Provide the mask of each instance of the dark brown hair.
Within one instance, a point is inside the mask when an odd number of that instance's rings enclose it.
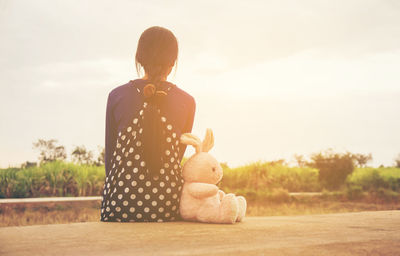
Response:
[[[139,40],[135,59],[136,69],[139,75],[142,67],[148,76],[148,80],[157,85],[163,76],[167,75],[170,68],[176,64],[178,53],[178,43],[176,38],[172,32],[164,27],[154,26],[145,30],[142,34]]]
[[[167,147],[164,136],[163,129],[163,125],[159,117],[160,109],[163,105],[163,100],[167,93],[161,87],[161,79],[167,76],[170,70],[176,63],[178,52],[178,45],[177,40],[171,31],[165,28],[155,26],[147,29],[143,32],[139,40],[135,59],[136,63],[136,68],[139,76],[141,68],[143,68],[148,77],[148,83],[143,89],[143,96],[148,105],[144,110],[143,115],[143,138],[142,143],[143,157],[151,175],[158,175],[163,163],[163,156]]]

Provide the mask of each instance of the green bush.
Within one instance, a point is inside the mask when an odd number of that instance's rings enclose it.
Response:
[[[228,168],[224,168],[224,175],[221,184],[221,189],[226,190],[245,189],[259,191],[271,191],[275,189],[283,189],[292,192],[311,192],[320,191],[320,186],[318,180],[318,170],[313,168],[305,167],[302,168],[298,167],[290,167],[285,165],[257,162],[251,164],[232,169]]]
[[[348,187],[356,185],[361,187],[365,191],[376,191],[381,188],[400,192],[400,168],[388,167],[384,167],[382,168],[357,168],[352,175],[349,176],[346,182]]]
[[[78,196],[101,195],[104,183],[105,173],[104,166],[97,166],[79,165],[71,163],[67,163],[62,161],[54,161],[43,164],[38,167],[32,167],[21,169],[16,168],[0,169],[0,198],[10,197],[14,198],[23,197],[64,196]]]
[[[54,161],[36,167],[0,169],[0,198],[15,197],[72,196],[80,196],[101,195],[105,175],[104,166],[97,166],[81,165],[59,161]],[[289,200],[288,192],[314,192],[321,191],[322,187],[320,183],[317,169],[308,167],[291,167],[279,164],[273,164],[265,162],[258,162],[235,168],[229,168],[225,163],[224,168],[224,176],[219,187],[224,191],[243,195],[249,200],[259,200],[271,202]],[[346,180],[347,188],[336,192],[324,192],[323,198],[338,198],[358,199],[368,195],[385,198],[395,198],[400,191],[400,168],[357,168]]]
[[[354,170],[354,159],[352,154],[348,153],[344,154],[338,153],[337,153],[330,150],[326,151],[311,155],[311,161],[310,166],[319,169],[319,179],[322,186],[327,189],[332,190],[336,190],[341,188],[344,184],[348,175],[350,175]]]
[[[363,198],[364,196],[364,192],[361,186],[357,185],[355,185],[347,187],[346,192],[347,198],[351,200],[358,200]]]
[[[374,196],[375,196],[380,199],[386,202],[395,202],[399,201],[400,197],[400,195],[398,192],[388,189],[383,188],[379,188],[378,190],[373,192]]]

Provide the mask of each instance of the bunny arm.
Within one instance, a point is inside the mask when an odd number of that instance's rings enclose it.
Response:
[[[219,190],[218,193],[219,193],[219,197],[220,201],[222,200],[225,195],[225,192],[221,190]]]
[[[187,184],[187,187],[189,194],[196,198],[200,198],[209,197],[216,195],[218,192],[218,188],[216,185],[205,183],[189,183],[191,184]]]

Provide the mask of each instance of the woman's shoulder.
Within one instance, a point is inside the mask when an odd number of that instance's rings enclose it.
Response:
[[[173,83],[175,90],[174,90],[175,92],[178,96],[179,97],[189,104],[195,104],[195,100],[194,97],[187,92],[180,88],[174,84]]]
[[[142,79],[135,79],[116,87],[109,92],[109,100],[115,102],[119,101],[123,96],[129,95],[133,96],[134,92],[136,92],[140,93],[140,92],[143,88],[143,87],[146,83],[146,81]],[[165,81],[165,82],[174,87],[174,92],[175,96],[179,98],[179,100],[185,102],[187,106],[188,105],[192,105],[195,106],[195,101],[194,97],[187,92],[171,82]]]
[[[109,97],[117,97],[126,94],[127,91],[132,89],[132,87],[133,81],[130,81],[126,83],[118,86],[112,89],[109,93]]]
[[[137,80],[131,80],[128,82],[124,84],[118,86],[114,88],[109,92],[108,97],[109,101],[112,102],[118,102],[122,99],[131,99],[131,97],[134,97],[135,93],[139,95],[140,90],[138,90],[142,83],[141,83],[140,79],[135,79]]]

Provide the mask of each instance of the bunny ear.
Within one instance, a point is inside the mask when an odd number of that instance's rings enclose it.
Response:
[[[202,144],[200,139],[196,136],[190,133],[183,133],[180,138],[180,142],[187,145],[191,145],[196,149],[196,153],[198,153],[202,151]]]
[[[214,138],[213,133],[211,129],[208,129],[207,128],[205,137],[202,143],[202,151],[204,152],[208,152],[214,145]]]

